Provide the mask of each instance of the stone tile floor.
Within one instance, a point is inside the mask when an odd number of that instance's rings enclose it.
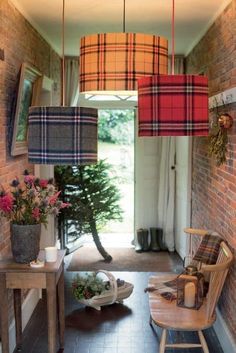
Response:
[[[65,337],[65,349],[57,352],[72,353],[159,353],[158,337],[160,337],[160,328],[149,326],[149,315],[148,296],[144,293],[144,289],[147,285],[149,277],[152,273],[138,272],[130,272],[114,272],[115,277],[124,279],[134,284],[134,291],[130,297],[124,301],[124,304],[116,304],[109,306],[104,306],[100,312],[93,309],[82,306],[73,298],[71,291],[71,281],[76,272],[65,272],[65,281],[66,285],[65,290],[66,326]],[[24,332],[24,338],[21,353],[47,353],[46,297],[43,296]],[[207,329],[205,334],[209,347],[210,353],[223,353],[213,329]],[[171,332],[169,339],[171,342],[180,338],[186,341],[191,340],[198,340],[194,333],[179,333]],[[200,353],[201,349],[194,349],[181,351],[177,349],[169,349],[167,353]]]

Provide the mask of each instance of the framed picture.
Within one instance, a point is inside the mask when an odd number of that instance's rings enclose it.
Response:
[[[38,95],[40,90],[39,86],[41,86],[41,81],[40,79],[42,75],[37,69],[26,63],[23,63],[21,67],[19,83],[17,96],[15,113],[14,118],[14,123],[12,139],[11,146],[11,155],[14,156],[24,154],[26,154],[28,149],[27,146],[28,118],[28,110],[31,105],[38,105]]]

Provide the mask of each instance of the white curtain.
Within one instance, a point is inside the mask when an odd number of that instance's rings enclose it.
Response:
[[[65,98],[65,102],[67,106],[76,106],[78,101],[79,91],[79,59],[77,58],[65,58]]]
[[[169,251],[174,251],[175,249],[174,223],[175,217],[175,165],[176,143],[176,137],[160,137],[161,141],[160,156],[159,175],[158,200],[158,208],[157,212],[158,216],[158,227],[163,228],[163,233],[164,241]],[[184,72],[184,56],[175,56],[175,74],[180,74]],[[170,68],[171,64],[171,56],[169,59],[169,72],[171,72]]]
[[[174,60],[174,73],[177,74],[183,74],[185,69],[184,64],[184,56],[182,55],[175,55]],[[168,59],[168,71],[170,75],[172,71],[171,68],[172,61],[171,54]]]

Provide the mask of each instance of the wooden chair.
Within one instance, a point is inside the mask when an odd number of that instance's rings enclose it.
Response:
[[[207,295],[200,309],[196,310],[183,308],[176,305],[176,300],[170,301],[163,298],[158,291],[149,292],[150,316],[150,323],[154,323],[163,329],[161,336],[159,353],[164,353],[167,348],[192,348],[201,347],[204,353],[209,353],[206,341],[202,332],[202,330],[211,327],[216,319],[215,309],[223,287],[228,270],[233,260],[233,256],[230,250],[223,240],[220,245],[220,250],[217,262],[215,265],[206,265],[202,264],[201,268],[205,276],[208,276],[209,280],[209,287]],[[167,330],[182,331],[197,331],[199,337],[200,343],[179,343],[167,344]],[[166,274],[162,274],[150,277],[149,284],[150,287],[158,287],[162,283],[176,278],[176,274]],[[197,235],[199,236],[203,236],[208,232],[204,230],[187,228],[184,231],[191,236],[190,245],[190,251],[192,247],[192,237]]]

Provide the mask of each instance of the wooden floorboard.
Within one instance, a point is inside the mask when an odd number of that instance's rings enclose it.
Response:
[[[116,304],[102,308],[101,312],[80,305],[73,297],[71,291],[71,281],[76,272],[65,272],[65,283],[66,285],[65,292],[66,326],[65,337],[65,347],[64,351],[57,351],[67,353],[159,353],[159,346],[158,342],[161,332],[158,327],[149,325],[149,314],[148,295],[144,293],[144,289],[147,285],[149,276],[154,273],[134,272],[113,272],[116,277],[124,279],[134,284],[134,291],[130,298],[126,299],[123,304]],[[23,340],[22,353],[47,353],[46,297],[43,296],[36,308],[23,334]],[[218,340],[213,329],[209,329],[204,332],[211,353],[223,353]],[[197,339],[194,333],[182,333],[171,332],[168,338],[170,342],[183,338],[186,342],[193,339]],[[177,349],[169,349],[167,353],[200,353],[202,349],[188,349],[181,351]]]

